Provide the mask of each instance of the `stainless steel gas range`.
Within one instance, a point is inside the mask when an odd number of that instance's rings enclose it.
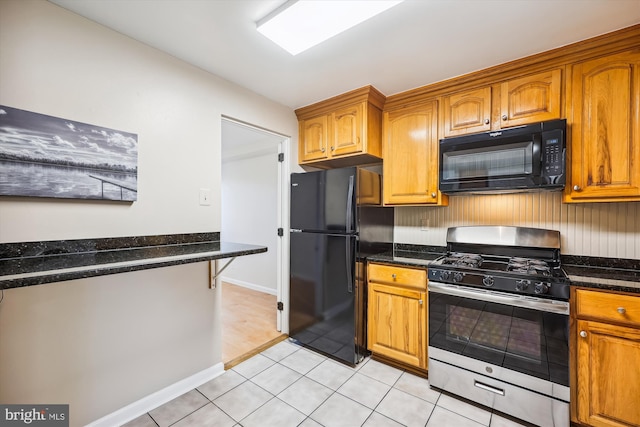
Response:
[[[430,385],[540,426],[569,426],[569,281],[560,264],[560,235],[557,231],[520,227],[475,226],[449,228],[447,234],[447,254],[430,265],[428,272],[429,321],[428,368]]]

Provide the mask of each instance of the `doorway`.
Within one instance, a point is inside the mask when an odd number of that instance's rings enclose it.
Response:
[[[267,246],[267,252],[249,257],[239,257],[222,273],[222,318],[223,362],[227,365],[232,362],[236,363],[287,332],[288,286],[288,188],[289,174],[288,159],[290,138],[228,117],[222,117],[222,165],[221,176],[222,198],[221,215],[222,219],[221,234],[223,240]],[[282,310],[278,310],[276,302],[282,302]],[[278,236],[278,229],[282,229],[282,236]]]

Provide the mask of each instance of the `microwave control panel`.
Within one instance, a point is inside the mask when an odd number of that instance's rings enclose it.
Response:
[[[542,142],[543,150],[542,154],[543,172],[544,176],[556,176],[564,174],[564,151],[565,151],[563,134],[562,130],[554,130],[547,132],[543,132],[542,137]]]

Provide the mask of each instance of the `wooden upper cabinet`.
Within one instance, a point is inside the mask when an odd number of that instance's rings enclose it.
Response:
[[[559,68],[549,71],[507,80],[497,84],[443,96],[443,136],[448,137],[494,130],[561,118],[561,94],[562,72]]]
[[[330,148],[332,156],[362,152],[362,148],[363,120],[364,122],[363,111],[366,107],[364,102],[334,111],[331,116],[331,120],[333,132],[332,144]]]
[[[299,130],[301,142],[300,147],[300,152],[299,156],[300,160],[306,162],[315,160],[326,159],[328,155],[327,149],[328,133],[328,117],[324,115],[304,120],[299,121]]]
[[[500,97],[501,103],[500,128],[515,126],[561,118],[561,69],[551,71],[506,81],[501,84]]]
[[[357,204],[360,205],[369,205],[380,206],[382,203],[382,198],[381,179],[379,174],[371,172],[365,169],[358,168],[358,181]]]
[[[382,108],[386,97],[370,85],[333,98],[296,110],[299,123],[299,163],[321,168],[327,168],[351,166],[365,164],[380,163],[382,159],[381,136]]]
[[[585,202],[640,201],[640,51],[634,51],[607,56],[575,64],[570,67],[569,110],[570,142],[567,156],[570,170],[565,191],[565,202]]]
[[[383,118],[383,199],[385,205],[406,204],[420,204],[447,205],[448,198],[439,192],[438,187],[439,178],[438,161],[438,138],[437,101],[431,101],[426,103],[385,112]]]
[[[491,87],[484,87],[486,88],[475,89],[446,96],[443,97],[443,115],[444,123],[443,136],[448,137],[470,133],[476,133],[490,130],[491,122]]]

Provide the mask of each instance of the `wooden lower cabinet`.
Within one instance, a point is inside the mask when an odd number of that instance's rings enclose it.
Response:
[[[576,297],[576,361],[575,420],[584,425],[599,427],[621,427],[640,426],[640,329],[636,322],[640,297],[602,292],[578,290]],[[594,318],[598,320],[583,320],[579,318]]]
[[[373,264],[369,264],[368,301],[368,349],[374,354],[426,372],[427,366],[427,310],[426,271],[422,270]]]
[[[577,348],[578,362],[577,378],[578,386],[577,395],[578,421],[593,426],[640,426],[640,330],[591,321],[578,321],[577,327],[579,332]]]

